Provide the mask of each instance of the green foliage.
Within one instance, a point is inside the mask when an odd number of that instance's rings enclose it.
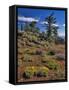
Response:
[[[60,69],[56,72],[55,73],[56,78],[61,79],[65,79],[65,71],[64,71],[61,69]]]
[[[46,77],[48,75],[49,69],[48,68],[43,66],[42,68],[41,66],[37,72],[37,76],[40,77]]]
[[[35,66],[29,66],[31,67],[26,67],[24,73],[23,72],[23,77],[28,79],[34,77],[32,76],[42,77],[46,77],[48,75],[49,69],[48,68],[43,66],[41,67],[35,67],[37,66],[33,67]]]
[[[59,64],[54,60],[49,60],[46,62],[49,69],[56,70],[59,68]]]
[[[55,55],[55,52],[53,51],[49,51],[48,50],[47,55]]]
[[[45,21],[49,23],[47,25],[46,23],[47,33],[47,40],[50,42],[55,41],[57,37],[58,32],[57,34],[57,32],[58,26],[54,25],[56,24],[56,19],[53,15],[55,14],[53,12],[52,14],[47,17],[46,17]]]
[[[33,73],[30,71],[25,71],[23,74],[23,76],[24,78],[29,79],[29,78],[33,77]]]
[[[23,61],[28,62],[32,62],[32,59],[30,55],[26,54],[25,53],[23,60]]]
[[[25,72],[24,70],[23,77],[26,78],[32,78],[34,75],[36,71],[36,68],[32,66],[28,67],[26,67]]]
[[[42,55],[42,51],[37,49],[33,49],[25,51],[27,54],[36,55]]]
[[[35,28],[36,22],[34,21],[32,22],[31,22],[29,26],[30,26],[32,32],[36,31],[35,30]]]
[[[33,35],[32,35],[29,33],[28,35],[27,33],[27,37],[29,41],[33,42],[38,40],[37,36]]]
[[[31,29],[28,22],[26,23],[25,23],[24,27],[24,31],[31,31]]]
[[[37,37],[35,36],[31,36],[32,40],[33,41],[37,41]]]

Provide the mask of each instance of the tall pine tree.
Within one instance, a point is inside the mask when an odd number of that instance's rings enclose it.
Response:
[[[54,17],[54,13],[52,13],[52,14],[45,18],[46,23],[47,22],[46,26],[47,32],[46,31],[47,39],[47,40],[51,42],[56,40],[58,35],[57,31],[58,27],[56,24],[56,18]]]

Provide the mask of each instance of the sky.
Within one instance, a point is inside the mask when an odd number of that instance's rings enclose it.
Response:
[[[65,11],[63,10],[57,10],[43,9],[37,9],[23,8],[19,8],[17,9],[18,13],[18,29],[19,29],[21,24],[23,24],[24,26],[25,22],[29,22],[29,23],[33,21],[36,21],[37,22],[36,26],[39,27],[41,32],[46,31],[46,26],[45,28],[44,24],[48,24],[49,23],[45,22],[45,18],[51,14],[52,13],[54,13],[54,18],[55,16],[57,23],[56,21],[56,25],[55,23],[54,26],[58,26],[59,27],[58,31],[58,35],[61,36],[65,36]]]

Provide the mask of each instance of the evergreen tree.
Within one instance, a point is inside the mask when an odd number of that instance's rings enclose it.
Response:
[[[56,19],[53,15],[55,14],[53,12],[52,14],[45,18],[45,21],[49,24],[46,24],[47,34],[47,40],[51,42],[51,41],[55,41],[57,37],[57,32],[58,26],[56,26]]]
[[[35,28],[36,22],[34,21],[29,24],[29,25],[32,32],[36,31],[35,30]]]
[[[24,28],[25,31],[31,31],[30,28],[30,26],[28,22],[26,22]]]

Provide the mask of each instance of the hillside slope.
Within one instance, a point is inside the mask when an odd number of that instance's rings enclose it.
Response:
[[[50,43],[49,42],[45,40],[41,40],[39,36],[39,34],[31,32],[18,32],[18,44],[17,42],[18,46],[18,82],[34,81],[45,80],[65,79],[65,55],[64,57],[65,50],[65,46],[64,44],[60,44]]]

